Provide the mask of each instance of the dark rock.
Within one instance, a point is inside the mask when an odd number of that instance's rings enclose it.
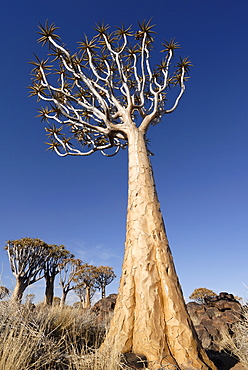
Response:
[[[146,356],[142,355],[142,354],[126,353],[122,355],[121,359],[121,363],[125,364],[125,365],[130,367],[132,369],[144,369],[148,367],[148,364]]]
[[[194,302],[188,302],[187,307],[188,311],[191,318],[197,334],[201,342],[203,347],[207,350],[211,350],[218,351],[219,349],[216,343],[221,337],[221,332],[226,331],[230,332],[232,325],[239,320],[242,316],[242,308],[239,302],[235,299],[233,295],[225,292],[221,292],[219,296],[213,297],[206,297],[204,304],[198,304]]]
[[[206,310],[205,306],[194,302],[189,302],[187,305],[187,309],[191,318],[192,321],[194,325],[199,325],[201,321],[203,315],[204,315]]]
[[[219,308],[213,307],[208,308],[207,306],[206,311],[206,313],[210,319],[215,318],[221,315],[221,314],[218,309]]]
[[[203,348],[207,348],[211,347],[212,342],[212,338],[206,329],[203,325],[196,325],[195,328],[198,337],[203,347]]]
[[[218,300],[218,296],[214,297],[211,297],[208,296],[204,297],[204,303],[209,304],[212,302],[217,302]]]
[[[227,310],[230,310],[240,312],[240,303],[236,301],[229,301],[225,299],[226,300],[222,299],[213,304],[212,302],[211,305],[212,306],[213,306],[218,309],[218,310],[223,312]]]
[[[226,292],[222,292],[219,294],[219,298],[222,299],[226,299],[230,301],[232,301],[230,300],[236,301],[236,300],[233,295],[234,294],[231,294]]]
[[[107,297],[102,299],[95,303],[95,305],[90,309],[97,314],[97,319],[98,323],[100,323],[109,318],[110,315],[114,310],[116,302],[117,294],[111,294]]]

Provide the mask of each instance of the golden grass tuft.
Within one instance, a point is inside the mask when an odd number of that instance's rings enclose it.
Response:
[[[238,320],[237,322],[233,324],[230,330],[226,330],[221,332],[221,339],[218,340],[217,344],[221,350],[225,351],[229,353],[234,357],[238,359],[241,364],[248,368],[248,305],[243,306],[242,315],[242,319]]]
[[[107,357],[98,353],[97,349],[103,340],[105,335],[105,328],[97,325],[96,316],[89,311],[70,307],[61,308],[57,306],[47,307],[41,304],[36,307],[29,305],[14,305],[10,302],[0,302],[0,370],[92,370],[116,370],[121,368],[119,362],[119,356],[111,352],[111,355]]]

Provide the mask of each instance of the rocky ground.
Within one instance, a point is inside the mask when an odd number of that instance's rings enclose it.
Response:
[[[189,302],[187,305],[188,310],[196,331],[204,349],[206,350],[209,356],[219,370],[243,370],[247,369],[234,358],[220,350],[218,345],[218,341],[223,330],[230,330],[232,325],[242,317],[242,308],[239,302],[235,300],[232,294],[222,292],[217,297],[206,299],[204,303],[200,304],[193,302]],[[108,320],[114,310],[117,294],[112,294],[109,296],[99,301],[93,306],[92,310],[97,313],[99,323]],[[138,357],[134,354],[128,354],[123,359],[124,362],[133,369],[145,368],[140,361],[140,357]]]

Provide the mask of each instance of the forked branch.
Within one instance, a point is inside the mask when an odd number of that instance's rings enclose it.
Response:
[[[131,126],[135,126],[145,133],[151,123],[158,123],[164,114],[172,113],[176,108],[185,90],[185,82],[191,64],[188,58],[181,59],[170,77],[169,72],[175,49],[179,48],[178,43],[172,40],[161,45],[165,47],[162,51],[165,55],[161,63],[153,69],[150,64],[150,56],[153,45],[153,25],[145,21],[139,24],[139,29],[134,35],[129,27],[117,27],[115,31],[109,33],[109,26],[102,24],[96,26],[97,33],[90,41],[86,36],[79,44],[79,49],[77,53],[71,54],[60,41],[60,37],[54,32],[58,29],[54,24],[50,25],[40,26],[38,43],[48,44],[50,51],[48,59],[41,60],[37,57],[33,62],[31,96],[37,96],[38,100],[44,100],[47,105],[39,109],[38,116],[47,124],[45,128],[49,139],[49,148],[61,156],[72,155],[89,155],[97,151],[107,156],[115,155],[121,148],[125,149],[128,144],[127,133]],[[167,96],[167,88],[179,85],[178,94],[171,108],[166,108]],[[137,114],[141,117],[136,119]]]

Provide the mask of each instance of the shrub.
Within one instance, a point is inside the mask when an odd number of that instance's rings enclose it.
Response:
[[[228,352],[239,360],[243,364],[248,368],[248,306],[243,306],[242,319],[233,324],[230,330],[226,331],[222,331],[221,335],[222,337],[218,343],[219,347],[223,350]]]
[[[43,369],[50,370],[92,370],[97,369],[102,370],[106,369],[110,370],[110,367],[103,367],[106,362],[96,353],[96,349],[101,343],[105,334],[104,328],[100,328],[96,323],[96,317],[88,310],[76,309],[68,306],[62,309],[59,306],[47,307],[41,304],[36,307],[27,304],[23,305],[6,302],[0,302],[0,369],[9,370],[39,370]],[[97,366],[102,363],[101,367]]]

